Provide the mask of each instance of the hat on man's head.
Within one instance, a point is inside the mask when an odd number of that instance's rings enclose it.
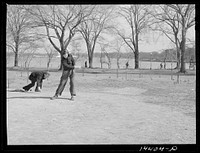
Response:
[[[62,52],[64,53],[68,53],[69,55],[69,51],[70,50],[66,49]]]
[[[64,54],[68,53],[69,55],[69,51],[68,50],[64,50],[63,52]]]

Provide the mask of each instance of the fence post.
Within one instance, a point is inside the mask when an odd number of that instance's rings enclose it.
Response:
[[[84,69],[83,67],[82,76],[84,76],[84,71],[85,67]]]
[[[171,80],[173,80],[173,76],[172,69],[172,61],[171,63]]]
[[[179,72],[177,75],[177,82],[179,85]]]

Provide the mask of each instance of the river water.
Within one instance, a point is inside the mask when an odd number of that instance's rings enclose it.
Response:
[[[48,59],[47,57],[38,57],[36,56],[35,58],[34,56],[30,62],[30,67],[45,68],[47,67],[47,63]],[[139,67],[142,69],[160,69],[160,66],[161,62],[149,61],[140,61],[139,63]],[[60,63],[60,59],[59,57],[55,57],[51,60],[50,65],[49,69],[50,68],[54,68],[52,69],[59,68]],[[80,67],[84,67],[86,59],[84,58],[78,58],[77,63],[76,61],[76,66]],[[98,58],[94,58],[93,61],[93,67],[96,68],[100,68],[101,66],[100,59]],[[166,69],[172,69],[176,67],[176,63],[174,62],[166,62]],[[7,58],[7,66],[10,67],[14,65],[14,57],[11,57]],[[126,68],[126,64],[127,60],[122,58],[119,62],[120,64],[120,68]],[[116,69],[117,67],[117,60],[115,59],[111,59],[111,67],[112,69]],[[25,67],[24,66],[24,62],[25,64],[26,59],[19,58],[19,66]],[[129,61],[129,68],[134,68],[135,64],[134,63],[134,59],[130,60]],[[103,65],[103,68],[108,68],[108,66],[105,62]],[[185,63],[186,69],[189,69],[189,63]],[[165,65],[162,62],[163,66]],[[88,62],[87,60],[87,63],[89,66]]]

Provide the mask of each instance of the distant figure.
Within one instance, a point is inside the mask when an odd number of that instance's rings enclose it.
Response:
[[[191,57],[189,64],[189,69],[193,68],[192,69],[194,70],[196,65],[195,64],[193,59]]]
[[[160,68],[161,70],[163,66],[161,62],[160,64]]]
[[[129,64],[127,60],[126,65],[126,69],[128,69]]]
[[[32,82],[26,86],[23,87],[24,91],[29,91],[35,84],[37,81],[36,89],[35,87],[35,92],[41,92],[42,86],[42,81],[50,76],[51,75],[47,72],[41,71],[35,71],[31,73],[29,77],[29,80]]]
[[[164,69],[166,69],[166,62],[164,62]]]
[[[85,68],[87,68],[87,61],[85,61]]]
[[[193,61],[192,57],[190,60],[190,65],[192,65]]]

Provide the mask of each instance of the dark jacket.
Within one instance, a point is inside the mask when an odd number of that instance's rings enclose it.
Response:
[[[44,74],[50,74],[44,71],[35,71],[31,73],[29,77],[29,80],[38,80],[36,79],[40,80],[45,79]]]
[[[63,61],[62,62],[64,71],[65,70],[70,70],[74,69],[75,63],[75,61],[72,55],[70,54],[69,53],[67,58],[64,58],[63,56]]]

